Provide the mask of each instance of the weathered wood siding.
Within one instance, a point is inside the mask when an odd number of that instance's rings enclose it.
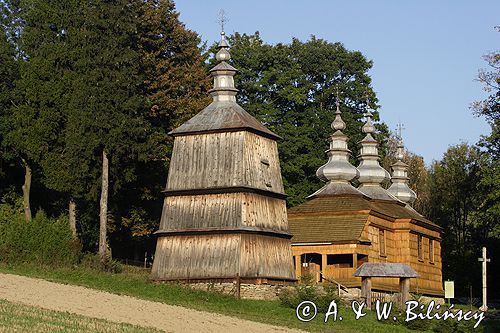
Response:
[[[159,237],[157,241],[156,254],[152,269],[152,278],[158,280],[172,280],[179,279],[183,280],[213,278],[233,278],[239,273],[240,241],[240,235],[234,234],[230,235],[217,234],[213,235],[198,235],[194,236],[186,235]]]
[[[219,228],[253,227],[261,229],[273,231],[288,232],[288,225],[286,217],[286,205],[284,200],[264,196],[259,194],[251,193],[227,193],[221,194],[178,196],[165,197],[160,226],[160,230]]]
[[[241,241],[241,276],[248,277],[261,277],[294,279],[293,260],[289,239],[282,239],[274,237],[250,234],[243,234]]]
[[[156,253],[162,255],[155,258],[152,270],[152,279],[163,280],[171,280],[180,279],[184,280],[209,279],[225,279],[235,278],[238,274],[244,278],[294,279],[292,257],[288,239],[251,234],[215,234],[211,235],[198,235],[194,236],[184,235],[162,237],[158,239]]]
[[[239,132],[217,133],[183,136],[176,137],[173,150],[166,190],[182,190],[224,187],[246,186],[280,193],[284,193],[278,157],[277,145],[275,141],[244,131]]]
[[[285,202],[281,196],[284,192],[279,163],[276,141],[245,131],[176,136],[168,177],[155,257],[152,272],[152,279],[168,280],[232,279],[238,275],[244,278],[286,280],[295,279],[294,275]]]

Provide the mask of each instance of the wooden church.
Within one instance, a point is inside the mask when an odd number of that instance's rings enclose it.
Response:
[[[317,176],[327,184],[308,198],[306,202],[289,210],[288,219],[292,235],[292,249],[297,277],[306,274],[312,275],[317,282],[333,281],[348,287],[361,287],[361,278],[352,276],[356,269],[364,263],[402,263],[411,266],[419,276],[410,280],[410,290],[416,293],[434,296],[442,296],[441,228],[418,213],[410,206],[417,196],[407,185],[407,165],[402,162],[403,154],[403,146],[400,139],[398,150],[398,161],[393,165],[392,184],[387,191],[380,185],[384,181],[390,179],[389,173],[379,165],[378,144],[372,135],[375,129],[371,121],[371,113],[367,112],[367,121],[362,130],[367,135],[361,142],[360,164],[357,168],[350,164],[347,137],[342,131],[345,127],[338,104],[336,117],[331,126],[335,131],[330,140],[330,148],[327,152],[329,161],[318,169]],[[399,292],[399,280],[395,278],[372,278],[373,290],[392,292]],[[353,187],[350,182],[357,178],[360,184],[358,188]]]
[[[228,63],[230,55],[223,32],[216,57],[219,62],[211,71],[214,81],[214,88],[209,91],[214,101],[198,114],[170,133],[175,137],[160,226],[157,232],[157,246],[151,276],[155,280],[178,280],[190,282],[219,281],[231,281],[237,278],[246,283],[265,283],[295,281],[285,200],[276,141],[279,137],[265,127],[236,103],[236,92],[233,77],[237,70]]]

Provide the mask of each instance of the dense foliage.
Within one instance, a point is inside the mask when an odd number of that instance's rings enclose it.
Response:
[[[347,125],[345,132],[349,137],[349,146],[355,157],[359,151],[358,142],[363,138],[361,129],[368,102],[370,107],[377,108],[377,99],[370,85],[371,79],[367,73],[373,65],[360,52],[347,50],[341,43],[332,43],[313,37],[305,43],[294,38],[290,44],[281,43],[274,45],[264,43],[258,32],[252,35],[236,33],[230,37],[232,63],[238,70],[235,83],[240,91],[237,97],[240,104],[251,114],[259,119],[269,128],[284,139],[278,143],[281,168],[289,205],[295,205],[304,201],[306,197],[322,186],[315,174],[318,167],[327,161],[328,138],[332,133],[331,124],[334,118],[335,104],[337,100],[341,103],[342,116]],[[388,135],[387,126],[383,123],[377,125],[379,132],[378,138],[384,145]],[[386,151],[383,145],[381,151],[382,155]],[[379,112],[374,112],[376,120]]]
[[[48,218],[42,210],[38,211],[31,223],[26,223],[23,215],[21,202],[0,202],[0,262],[12,264],[26,263],[34,263],[42,265],[57,266],[69,266],[78,262],[80,258],[80,243],[72,237],[68,224],[67,218],[62,216],[57,218]]]

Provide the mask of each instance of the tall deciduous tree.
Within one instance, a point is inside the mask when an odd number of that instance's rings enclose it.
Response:
[[[475,256],[478,248],[473,239],[475,221],[473,217],[478,207],[478,195],[480,176],[480,155],[477,148],[463,143],[449,148],[441,160],[434,163],[431,169],[431,201],[430,218],[444,229],[443,246],[443,275],[448,278],[453,277],[457,282],[457,287],[463,290],[474,281],[474,276],[467,273],[472,262],[476,261]]]
[[[330,125],[334,118],[335,103],[338,94],[341,102],[342,117],[347,123],[346,134],[350,136],[349,146],[355,156],[359,149],[357,144],[362,138],[362,119],[368,99],[371,107],[377,107],[375,94],[370,86],[371,79],[367,73],[372,65],[360,52],[347,50],[341,43],[332,43],[313,37],[304,43],[294,38],[290,44],[269,45],[263,42],[258,33],[250,35],[236,33],[229,38],[231,46],[232,63],[240,71],[235,78],[237,87],[240,91],[238,101],[246,110],[283,138],[279,146],[280,159],[286,192],[289,196],[287,204],[294,205],[299,203],[321,186],[320,182],[315,175],[316,169],[325,163],[328,137],[333,133]],[[381,123],[379,139],[383,142],[387,135],[387,127]]]
[[[167,0],[148,0],[141,3],[137,34],[140,57],[140,67],[143,74],[142,92],[146,100],[146,108],[145,117],[151,126],[151,133],[148,138],[148,149],[146,159],[137,164],[138,170],[137,178],[128,191],[121,193],[120,199],[125,203],[120,209],[122,233],[127,232],[137,241],[142,241],[156,229],[163,199],[161,192],[165,185],[169,161],[173,144],[173,140],[167,133],[201,110],[211,102],[207,92],[210,88],[210,78],[204,64],[205,59],[199,47],[200,39],[196,33],[187,29],[179,20],[173,1]],[[129,243],[131,238],[125,238]]]

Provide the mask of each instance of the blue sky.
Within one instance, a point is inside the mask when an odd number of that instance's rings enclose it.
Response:
[[[202,1],[185,1],[177,0],[176,4],[182,22],[190,29],[198,32],[203,40],[211,42],[219,39],[218,11],[224,9],[229,19],[225,29],[228,34],[235,32],[248,33],[260,32],[263,40],[268,43],[290,42],[293,36],[305,41],[312,35],[332,42],[341,41],[348,49],[360,51],[375,64],[370,72],[375,90],[379,99],[381,118],[393,131],[399,121],[406,127],[402,134],[408,149],[424,157],[427,164],[442,157],[448,146],[462,142],[476,143],[481,135],[488,134],[490,129],[485,120],[473,116],[469,108],[470,103],[487,95],[475,78],[479,69],[487,66],[481,57],[486,53],[500,49],[500,35],[493,27],[500,25],[500,1],[443,1],[368,1],[284,0],[222,1],[218,0]]]

